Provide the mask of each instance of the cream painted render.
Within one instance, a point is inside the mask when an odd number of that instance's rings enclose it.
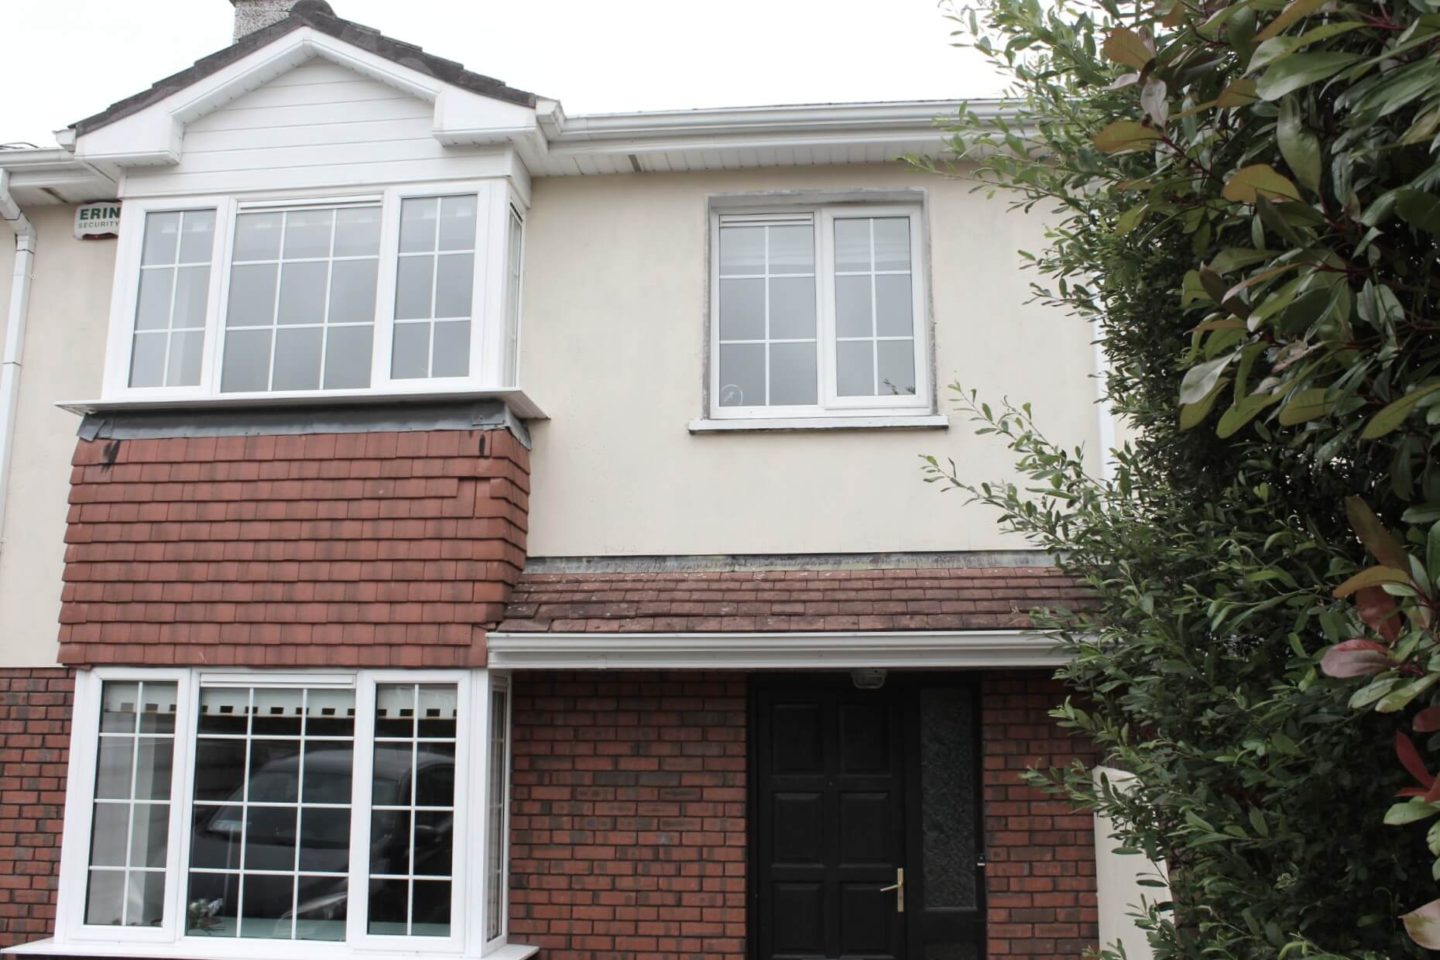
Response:
[[[995,405],[1003,396],[1033,403],[1037,418],[1054,439],[1086,446],[1098,470],[1098,435],[1090,328],[1051,309],[1027,304],[1029,280],[1015,251],[1043,245],[1042,219],[1012,212],[1003,198],[989,199],[964,180],[946,179],[894,164],[671,175],[538,178],[527,230],[520,384],[551,418],[531,425],[534,441],[529,547],[533,556],[800,553],[1016,549],[1026,545],[998,531],[991,513],[923,483],[919,456],[954,457],[964,476],[977,481],[1013,477],[1010,455],[996,438],[976,437],[964,416],[952,416],[949,431],[858,430],[690,434],[686,424],[704,414],[708,206],[711,196],[785,191],[924,190],[927,196],[936,376],[942,413],[953,408],[949,384],[959,381]]]
[[[96,393],[102,374],[115,245],[112,240],[78,241],[73,238],[74,207],[67,205],[32,206],[25,211],[37,230],[36,260],[25,346],[3,542],[0,546],[0,667],[52,666],[56,661],[70,462],[76,443],[77,418],[54,405],[63,398]],[[0,303],[8,299],[15,242],[9,229],[0,229]]]

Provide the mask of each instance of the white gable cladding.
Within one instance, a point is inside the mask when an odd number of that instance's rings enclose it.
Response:
[[[299,189],[497,176],[508,174],[507,147],[446,147],[435,138],[433,104],[319,57],[300,66],[191,123],[185,131],[179,164],[162,167],[136,167],[127,173],[125,195],[224,193],[249,190]]]

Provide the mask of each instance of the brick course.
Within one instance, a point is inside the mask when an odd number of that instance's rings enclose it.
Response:
[[[50,935],[53,931],[73,695],[73,674],[62,668],[34,669],[0,669],[0,948]]]
[[[519,674],[514,684],[510,935],[515,941],[539,945],[545,960],[702,960],[743,960],[745,955],[746,783],[746,683],[742,674]]]
[[[742,960],[746,955],[746,682],[743,674],[624,673],[519,674],[515,680],[511,930],[515,941],[541,945],[546,960]],[[1026,766],[1048,767],[1090,757],[1045,714],[1063,699],[1063,688],[1040,671],[986,673],[982,683],[989,959],[1016,957],[1075,960],[1098,941],[1092,818],[1020,782]]]
[[[1068,736],[1046,713],[1064,700],[1065,688],[1042,671],[985,673],[982,683],[982,717],[984,744],[984,772],[988,956],[992,958],[1025,956],[1039,960],[1072,960],[1099,943],[1093,817],[1021,781],[1026,768],[1065,767],[1078,758],[1091,767],[1096,759],[1084,741]]]
[[[507,430],[440,431],[79,441],[73,463],[61,629],[61,662],[69,664],[409,667],[484,666],[484,626],[501,620],[504,602],[524,563],[529,481],[528,451]]]
[[[519,578],[500,629],[507,631],[648,632],[847,631],[1023,629],[1031,626],[1030,612],[1040,608],[1065,609],[1087,602],[1089,591],[1051,567],[988,567],[944,568],[898,568],[772,569],[615,573],[580,571],[565,573],[526,572]]]

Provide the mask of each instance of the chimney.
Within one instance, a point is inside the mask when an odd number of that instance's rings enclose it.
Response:
[[[284,20],[290,13],[291,8],[297,4],[298,0],[231,0],[235,14],[234,39],[238,40],[249,34]]]

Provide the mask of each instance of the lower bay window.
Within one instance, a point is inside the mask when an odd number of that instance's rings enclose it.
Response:
[[[341,956],[351,949],[377,953],[515,954],[506,944],[509,723],[508,678],[485,671],[297,674],[105,669],[81,675],[77,688],[56,937],[51,952],[149,956]]]

